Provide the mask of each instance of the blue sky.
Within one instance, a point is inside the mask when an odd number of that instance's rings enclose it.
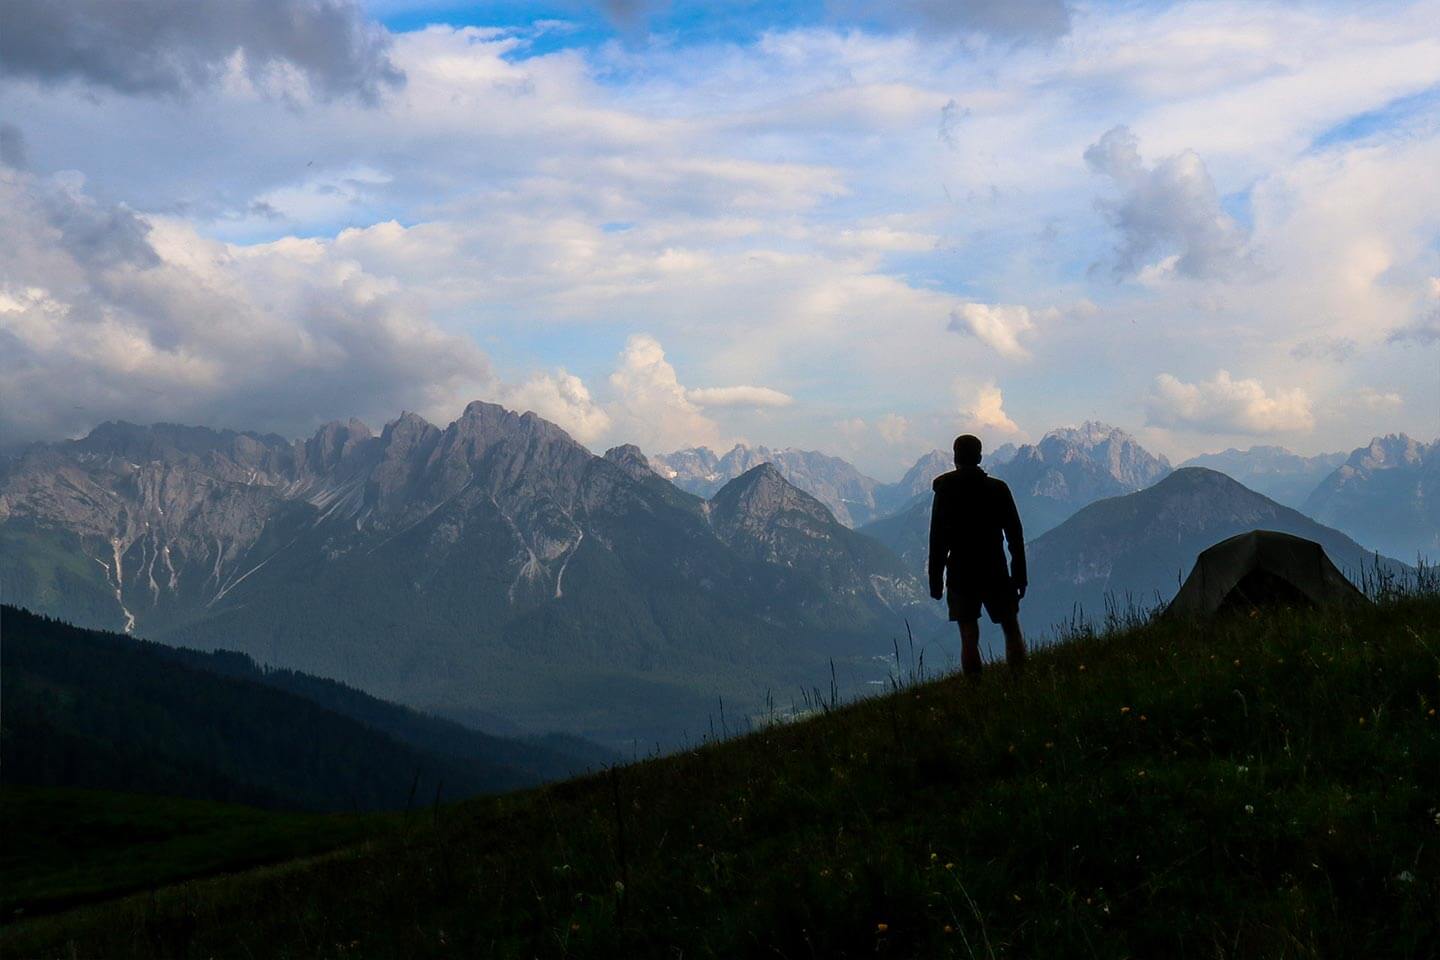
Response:
[[[1005,443],[1098,417],[1172,457],[1272,442],[1305,452],[1351,448],[1389,431],[1435,437],[1440,405],[1440,4],[959,2],[434,4],[394,0],[198,0],[185,23],[167,5],[21,2],[25,14],[0,49],[0,327],[0,433],[7,442],[82,433],[100,419],[171,420],[303,434],[325,419],[358,415],[377,425],[407,408],[444,422],[475,397],[539,411],[595,449],[630,440],[653,452],[740,441],[827,450],[887,479],[962,429]]]

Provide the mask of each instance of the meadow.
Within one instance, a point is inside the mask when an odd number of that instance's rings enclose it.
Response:
[[[1065,642],[1035,652],[1023,677],[994,666],[977,683],[953,675],[927,681],[913,670],[888,694],[846,706],[819,695],[813,717],[547,787],[378,818],[363,839],[324,853],[9,923],[0,934],[5,956],[348,957],[490,956],[542,957],[1435,957],[1440,929],[1440,599],[1383,586],[1377,606],[1326,611],[1272,610],[1201,623],[1112,615],[1108,628],[1073,630]]]

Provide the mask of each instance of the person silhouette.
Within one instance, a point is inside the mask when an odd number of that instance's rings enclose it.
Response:
[[[940,600],[948,584],[948,619],[958,622],[961,639],[961,662],[963,674],[977,677],[983,669],[979,649],[979,615],[982,606],[1004,633],[1007,661],[1012,671],[1020,671],[1025,661],[1025,646],[1018,618],[1019,603],[1028,587],[1022,524],[1011,491],[1004,481],[989,476],[979,466],[983,454],[980,438],[966,434],[954,440],[955,470],[935,478],[929,545],[928,568],[931,598]],[[1008,570],[1003,545],[1009,547],[1010,561]]]

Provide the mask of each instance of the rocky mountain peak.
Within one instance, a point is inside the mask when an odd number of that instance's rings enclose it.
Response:
[[[1374,470],[1416,465],[1422,461],[1427,451],[1427,445],[1412,438],[1405,433],[1374,437],[1367,446],[1355,450],[1347,461],[1347,466]]]
[[[634,479],[654,478],[656,474],[646,457],[638,446],[629,443],[610,448],[605,452],[604,459],[617,465]]]

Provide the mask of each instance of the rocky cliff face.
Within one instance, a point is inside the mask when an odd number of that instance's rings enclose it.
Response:
[[[1420,555],[1432,563],[1440,558],[1440,440],[1426,444],[1402,434],[1379,437],[1355,451],[1314,490],[1304,503],[1304,510],[1324,522],[1335,525],[1368,546],[1413,562]]]
[[[1204,454],[1185,461],[1181,467],[1195,466],[1215,470],[1227,475],[1253,490],[1288,506],[1301,508],[1308,497],[1325,478],[1347,459],[1344,453],[1333,453],[1304,457],[1278,446],[1252,446],[1246,450],[1228,449],[1219,453]]]
[[[623,446],[596,458],[553,423],[475,402],[443,429],[407,413],[376,434],[357,422],[329,424],[305,441],[193,428],[107,424],[80,441],[32,447],[0,472],[0,584],[9,600],[89,625],[132,630],[157,639],[244,650],[262,661],[329,676],[420,707],[495,713],[534,727],[556,727],[613,739],[624,732],[664,737],[703,720],[699,705],[720,694],[737,704],[793,681],[813,682],[835,652],[885,647],[918,589],[883,549],[840,526],[823,506],[768,468],[710,505],[654,475],[640,450]]]

